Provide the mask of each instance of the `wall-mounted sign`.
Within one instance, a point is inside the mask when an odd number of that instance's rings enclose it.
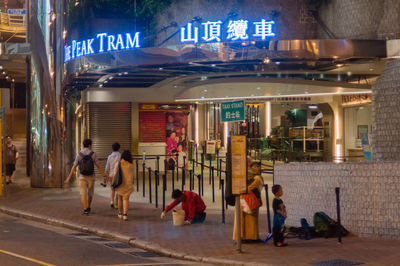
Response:
[[[70,45],[66,45],[64,48],[65,52],[64,62],[68,62],[69,60],[83,56],[91,55],[99,53],[132,49],[136,48],[140,48],[140,32],[133,33],[135,34],[128,33],[112,35],[107,33],[101,33],[97,34],[95,38],[92,38],[80,41],[72,40]]]
[[[181,104],[171,103],[140,103],[139,106],[139,111],[190,111],[190,104],[186,104],[182,103]]]
[[[201,23],[201,27],[194,26],[193,23],[188,23],[183,27],[180,28],[180,42],[184,43],[186,42],[197,43],[201,41],[208,42],[220,42],[224,39],[228,41],[243,41],[251,39],[256,39],[265,40],[270,37],[275,37],[276,35],[273,30],[273,26],[276,21],[261,19],[260,21],[250,22],[247,20],[242,19],[238,20],[230,20],[224,28],[222,20],[214,21],[208,21]]]
[[[10,15],[26,15],[26,9],[9,9],[8,8],[7,13]]]
[[[353,95],[343,95],[342,98],[342,105],[345,106],[361,104],[365,104],[370,103],[372,102],[372,98],[371,94],[355,94]]]
[[[215,154],[216,148],[216,141],[207,141],[206,144],[206,153],[209,154]]]
[[[223,122],[238,121],[244,120],[244,113],[245,105],[244,101],[237,101],[233,102],[222,102],[221,105],[221,121]]]

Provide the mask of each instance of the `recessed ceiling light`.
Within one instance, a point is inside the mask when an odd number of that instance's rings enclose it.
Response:
[[[343,67],[345,65],[343,64],[336,64],[337,67]]]

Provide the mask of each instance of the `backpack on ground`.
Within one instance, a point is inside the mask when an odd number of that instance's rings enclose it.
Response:
[[[94,173],[94,161],[92,157],[92,155],[95,153],[92,151],[87,155],[85,155],[80,152],[79,153],[80,156],[82,157],[80,161],[79,162],[79,166],[80,174],[84,176],[92,176]]]
[[[340,232],[342,236],[347,236],[348,232],[344,227],[340,225],[326,214],[323,212],[316,212],[313,218],[316,234],[317,232],[319,236],[327,238],[330,237],[334,237],[338,236],[339,231]]]

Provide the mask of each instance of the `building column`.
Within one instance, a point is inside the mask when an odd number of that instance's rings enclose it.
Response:
[[[371,145],[373,160],[376,161],[387,161],[400,160],[400,77],[400,60],[398,59],[387,62],[383,72],[377,81],[372,87],[372,138]]]

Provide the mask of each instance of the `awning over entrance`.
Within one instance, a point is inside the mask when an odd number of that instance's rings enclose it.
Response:
[[[369,93],[369,85],[380,74],[383,64],[382,59],[386,57],[386,41],[374,40],[280,40],[265,42],[245,42],[179,45],[162,48],[141,48],[136,50],[111,52],[83,57],[70,61],[67,67],[71,76],[67,89],[67,95],[88,88],[93,93],[97,90],[114,92],[117,88],[131,88],[133,95],[145,90],[150,94],[166,91],[176,100],[199,100],[208,98],[251,97],[277,97],[281,95],[314,94],[336,94]]]

